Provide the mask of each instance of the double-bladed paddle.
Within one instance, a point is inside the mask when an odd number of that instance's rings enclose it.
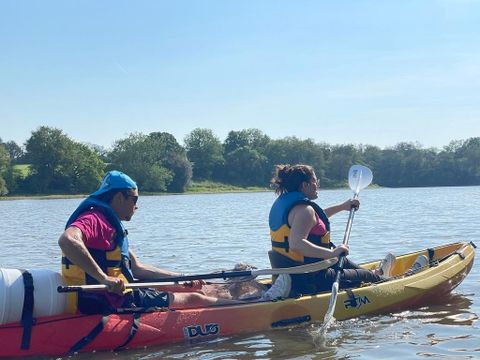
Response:
[[[265,275],[296,274],[314,272],[322,270],[332,266],[339,261],[336,257],[329,259],[309,264],[286,268],[262,269],[258,270],[238,271],[223,271],[214,273],[190,275],[171,277],[167,277],[155,280],[151,282],[133,283],[128,283],[125,285],[126,289],[151,288],[161,287],[169,283],[197,280],[214,279],[223,279],[237,277],[249,277],[254,278],[258,276]],[[61,293],[68,292],[95,291],[103,291],[108,289],[107,285],[102,284],[86,285],[60,286],[56,290]]]
[[[372,182],[373,176],[370,169],[361,165],[352,165],[349,171],[349,185],[354,194],[354,199],[358,198],[359,191],[365,188]],[[334,282],[332,286],[331,295],[328,308],[324,318],[323,326],[322,327],[326,329],[334,319],[333,316],[337,299],[340,279],[341,271],[343,268],[345,257],[346,256],[342,255],[339,257],[338,268],[335,275]],[[352,208],[350,211],[343,242],[343,244],[348,245],[352,224],[356,208]]]

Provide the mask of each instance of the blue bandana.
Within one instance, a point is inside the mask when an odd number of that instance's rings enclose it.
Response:
[[[116,170],[112,170],[107,173],[103,179],[101,184],[98,190],[91,194],[91,196],[98,196],[109,191],[113,189],[136,189],[137,187],[136,183],[127,175],[122,172]]]

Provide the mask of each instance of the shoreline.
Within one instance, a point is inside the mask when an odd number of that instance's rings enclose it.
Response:
[[[239,193],[269,192],[273,192],[273,189],[266,187],[265,188],[259,187],[241,187],[218,183],[210,183],[193,183],[191,187],[182,193],[174,192],[144,192],[140,191],[140,196],[162,196],[181,195],[204,194],[216,194]],[[25,194],[23,195],[12,195],[0,196],[0,201],[19,200],[42,200],[65,199],[87,198],[90,194]],[[320,191],[343,189],[343,188],[348,189],[348,186],[334,186],[332,187],[322,187]],[[376,188],[380,187],[374,184],[369,186],[371,188]]]
[[[188,191],[181,193],[148,192],[140,193],[140,197],[149,196],[170,196],[174,195],[211,194],[239,193],[262,192],[269,192],[273,190],[267,189],[230,189],[228,190],[194,191]],[[89,196],[89,194],[44,194],[40,195],[23,195],[1,196],[0,201],[19,200],[43,200],[66,199],[85,198]]]

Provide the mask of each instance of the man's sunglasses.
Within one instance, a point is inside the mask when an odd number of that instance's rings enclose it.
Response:
[[[122,193],[124,197],[124,198],[128,199],[129,198],[133,198],[133,202],[136,206],[139,196],[137,195],[132,195],[128,193],[122,192]]]

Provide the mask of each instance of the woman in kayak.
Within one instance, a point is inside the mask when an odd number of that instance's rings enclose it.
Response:
[[[329,217],[342,211],[349,211],[353,208],[358,209],[360,204],[356,198],[324,209],[320,208],[313,200],[318,197],[319,182],[313,168],[307,165],[298,164],[296,165],[277,165],[274,176],[271,181],[278,197],[272,206],[269,216],[269,222],[272,246],[269,255],[272,267],[290,267],[319,261],[348,254],[349,250],[347,245],[336,246],[330,242],[330,228]],[[334,267],[315,273],[279,276],[270,290],[263,296],[267,300],[279,297],[294,297],[303,294],[313,294],[331,289],[337,269]],[[381,267],[373,271],[361,268],[346,257],[340,280],[340,287],[357,287],[363,282],[368,283],[381,281],[389,277],[394,260],[394,256],[389,254],[382,263]]]

